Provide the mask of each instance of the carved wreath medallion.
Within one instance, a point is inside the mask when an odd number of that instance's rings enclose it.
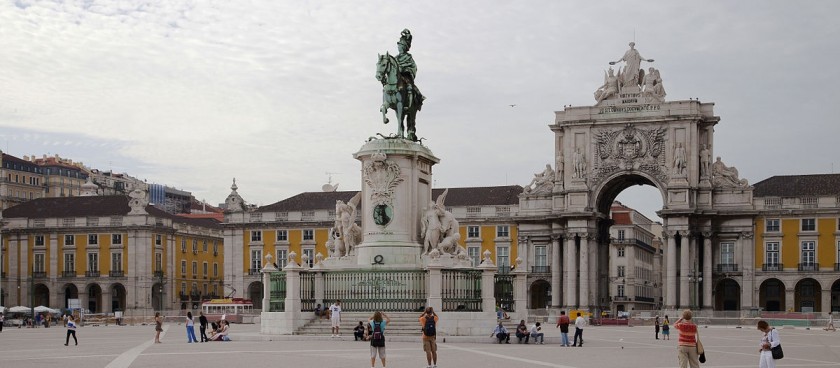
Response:
[[[616,172],[633,170],[644,172],[663,182],[667,181],[667,172],[665,168],[665,158],[663,154],[665,138],[665,128],[642,129],[634,127],[632,124],[628,124],[622,129],[613,130],[603,129],[595,133],[596,154],[593,171],[593,181],[599,182]]]

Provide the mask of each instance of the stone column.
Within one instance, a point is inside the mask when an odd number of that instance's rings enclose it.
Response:
[[[711,310],[713,307],[712,292],[713,280],[712,276],[713,268],[712,235],[712,232],[703,232],[703,252],[704,256],[703,273],[703,304],[702,308],[705,310]]]
[[[676,309],[677,303],[677,250],[675,237],[676,233],[675,231],[666,231],[662,233],[667,242],[666,257],[666,267],[667,267],[665,280],[666,290],[665,309],[670,310]]]
[[[580,309],[587,310],[590,304],[589,291],[590,291],[589,284],[589,260],[590,256],[589,247],[589,234],[583,232],[580,236],[580,280],[579,301]]]
[[[432,257],[427,267],[428,277],[427,285],[428,285],[427,305],[433,308],[437,311],[442,311],[442,267],[439,257]]]
[[[741,288],[742,292],[741,299],[741,306],[742,310],[752,309],[757,303],[754,297],[755,282],[754,275],[754,257],[755,247],[753,242],[754,234],[753,232],[743,232],[740,237],[739,241],[739,245],[742,252],[741,267],[742,275],[742,283]]]
[[[316,272],[314,281],[315,293],[315,304],[321,303],[320,304],[324,305],[325,287],[325,272]]]
[[[268,253],[265,257],[265,265],[262,270],[263,295],[262,302],[262,310],[266,311],[270,310],[271,278],[271,274],[279,271],[274,267],[272,260],[272,255]]]
[[[552,236],[551,259],[549,263],[551,267],[551,289],[552,293],[551,300],[551,308],[559,308],[561,305],[561,275],[560,271],[561,265],[560,258],[561,250],[561,243],[560,236]]]
[[[784,307],[783,311],[789,311],[787,310],[797,311],[797,307],[795,305],[795,289],[793,288],[788,288],[790,289],[785,289],[785,300]]]
[[[577,305],[577,262],[575,234],[570,234],[567,239],[565,259],[566,263],[563,272],[564,282],[565,286],[564,295],[566,309],[571,310]]]
[[[685,231],[680,232],[681,237],[679,246],[680,250],[680,263],[679,270],[680,274],[679,281],[680,282],[679,289],[679,304],[680,308],[690,308],[691,304],[690,299],[691,292],[689,279],[690,263],[690,246],[688,241],[685,240],[691,236]]]
[[[831,289],[830,287],[827,289],[822,289],[821,292],[821,310],[818,312],[827,313],[831,312]]]
[[[515,261],[517,266],[514,271],[514,308],[520,319],[527,319],[528,315],[527,296],[527,272],[526,267],[519,267],[523,262],[522,258],[517,257]]]
[[[496,299],[495,298],[495,274],[497,270],[490,257],[491,254],[489,250],[485,250],[483,260],[478,268],[482,271],[482,285],[481,289],[482,301],[482,312],[495,314]]]
[[[300,274],[302,267],[295,262],[290,261],[284,269],[286,273],[286,293],[284,315],[285,325],[285,329],[284,333],[292,334],[297,328],[298,323],[302,324],[303,322],[301,315],[300,284]],[[290,252],[290,260],[295,256],[294,252]]]

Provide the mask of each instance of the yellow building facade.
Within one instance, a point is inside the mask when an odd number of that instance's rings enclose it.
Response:
[[[33,200],[3,211],[2,242],[2,277],[0,281],[4,304],[32,306],[42,305],[54,308],[83,308],[95,313],[135,310],[142,311],[177,309],[198,304],[201,299],[211,297],[223,288],[223,257],[221,229],[215,220],[185,218],[171,215],[144,203],[131,208],[127,196],[90,196],[84,197],[44,198]],[[182,274],[174,268],[182,262],[197,263],[197,273]],[[181,240],[198,245],[197,252],[183,253],[175,246]],[[205,277],[203,264],[208,264]],[[207,252],[202,246],[207,242]]]

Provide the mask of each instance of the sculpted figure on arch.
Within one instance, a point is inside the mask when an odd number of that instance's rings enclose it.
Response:
[[[644,59],[635,48],[635,42],[629,42],[630,49],[618,60],[608,64],[613,65],[623,61],[625,62],[625,66],[620,72],[622,88],[625,88],[631,86],[639,86],[640,82],[641,82],[644,71],[639,68],[642,61],[651,62],[655,61],[652,59]]]

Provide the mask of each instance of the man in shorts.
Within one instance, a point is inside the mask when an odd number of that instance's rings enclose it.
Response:
[[[340,324],[341,304],[340,300],[336,300],[336,302],[329,307],[330,314],[331,326],[332,337],[340,337],[340,331],[339,333]]]
[[[439,317],[434,311],[432,307],[427,307],[423,314],[420,316],[419,321],[422,331],[423,348],[426,354],[428,364],[426,368],[436,368],[437,356],[436,333],[436,327]]]

